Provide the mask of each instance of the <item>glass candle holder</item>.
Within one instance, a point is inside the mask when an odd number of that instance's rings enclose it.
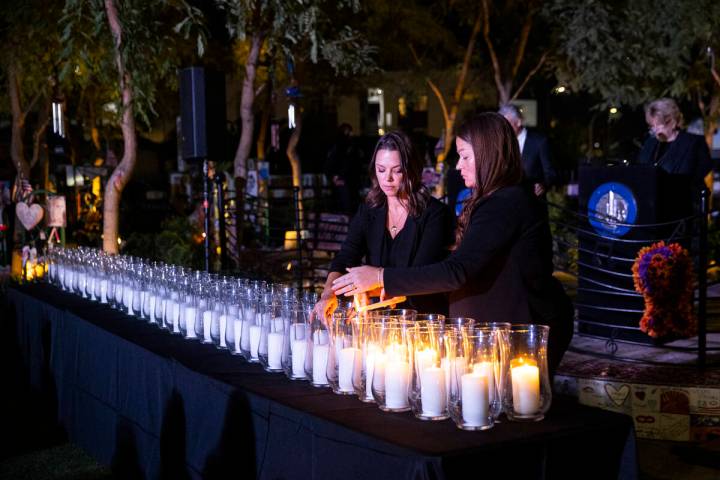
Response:
[[[359,340],[354,336],[353,325],[355,317],[349,316],[347,312],[333,313],[329,329],[330,343],[332,354],[328,362],[327,371],[327,377],[334,394],[349,395],[355,394],[355,385],[360,383],[362,359],[362,353],[359,347]]]
[[[211,288],[208,293],[202,315],[202,332],[201,343],[206,344],[213,344],[213,326],[217,326],[217,332],[215,336],[219,336],[219,324],[218,315],[219,311],[215,304],[219,302],[214,292]]]
[[[157,283],[154,287],[155,303],[154,308],[152,311],[152,319],[151,323],[155,325],[160,328],[164,328],[163,318],[164,314],[165,304],[167,296],[166,288],[162,280]]]
[[[453,345],[449,348],[453,353],[454,360],[450,396],[450,414],[457,426],[465,430],[485,430],[493,427],[498,416],[502,411],[503,401],[500,387],[498,333],[490,328],[481,328],[468,335],[457,334],[446,339]]]
[[[180,301],[181,293],[177,284],[175,284],[174,288],[169,289],[167,298],[166,296],[163,322],[167,330],[176,335],[181,335],[182,333],[180,329]]]
[[[331,356],[330,336],[327,325],[317,318],[311,323],[311,341],[308,346],[310,349],[307,354],[309,360],[306,364],[306,374],[310,380],[312,385],[316,387],[325,387],[329,386],[329,381],[327,376],[328,362]]]
[[[256,314],[256,293],[252,288],[248,288],[241,298],[242,317],[240,331],[240,347],[242,356],[247,360],[251,362],[251,356],[250,327],[256,324],[257,315]]]
[[[377,320],[369,318],[367,315],[361,315],[353,324],[353,336],[358,340],[358,344],[361,351],[362,359],[360,376],[356,377],[355,392],[361,401],[367,403],[374,403],[375,401],[372,392],[372,378],[377,358],[382,354],[382,350],[380,346],[380,339],[376,337],[377,329],[372,328]]]
[[[411,375],[412,358],[408,343],[408,332],[413,326],[412,321],[397,320],[393,317],[389,317],[384,321],[375,323],[371,328],[378,330],[375,334],[380,340],[381,353],[376,356],[372,378],[372,392],[375,400],[381,410],[391,412],[403,412],[411,409],[408,397],[408,393]]]
[[[441,323],[422,321],[422,323],[417,322],[408,332],[412,362],[412,370],[408,397],[413,412],[416,417],[423,420],[443,420],[449,418],[448,405],[448,382],[445,378],[450,375],[442,361],[444,357],[441,342],[443,338]]]
[[[308,377],[307,373],[308,363],[312,358],[308,353],[312,350],[311,331],[308,321],[308,312],[303,308],[294,307],[287,310],[287,327],[284,352],[286,352],[282,360],[283,368],[287,377],[292,380],[306,380]]]
[[[264,366],[266,371],[273,372],[279,372],[283,371],[282,364],[282,355],[284,339],[285,323],[282,317],[282,304],[275,298],[269,294],[266,295],[271,301],[263,306],[261,329],[261,333],[258,346],[258,352],[260,363]],[[255,339],[251,338],[251,342]]]
[[[506,373],[507,377],[507,386],[504,397],[504,410],[508,418],[513,421],[538,421],[543,419],[552,402],[552,395],[547,362],[547,346],[549,327],[542,325],[524,324],[526,325],[512,325],[509,331],[509,365]]]
[[[241,345],[242,319],[243,314],[240,290],[235,287],[231,289],[231,295],[228,302],[226,315],[228,316],[228,319],[225,336],[227,345],[232,355],[242,355]]]

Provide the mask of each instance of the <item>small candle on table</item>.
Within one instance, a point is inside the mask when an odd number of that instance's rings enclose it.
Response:
[[[489,424],[489,380],[487,376],[477,371],[462,375],[461,382],[462,417],[464,422],[467,426],[483,426]]]

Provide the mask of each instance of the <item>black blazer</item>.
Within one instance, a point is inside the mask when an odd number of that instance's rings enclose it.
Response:
[[[663,155],[657,159],[657,151],[660,142],[653,136],[649,137],[644,143],[638,158],[638,164],[653,164],[661,168],[670,174],[689,175],[697,182],[701,182],[713,166],[707,144],[702,136],[690,134],[681,130],[675,140],[669,143]]]
[[[527,129],[527,134],[523,148],[522,155],[523,170],[526,184],[533,185],[538,182],[546,187],[552,186],[556,181],[557,175],[552,165],[548,140],[545,136],[538,132]]]
[[[423,212],[416,218],[408,216],[403,229],[411,229],[402,236],[408,240],[408,244],[397,250],[402,252],[402,256],[396,259],[395,265],[420,266],[440,261],[446,257],[454,238],[454,224],[455,218],[449,207],[435,198],[431,198]],[[332,272],[346,273],[346,268],[362,265],[364,257],[366,265],[381,266],[382,246],[386,228],[387,205],[375,208],[362,204],[350,224],[347,237],[340,250],[333,260],[330,268]],[[422,295],[409,297],[407,302],[402,306],[416,309],[421,313],[434,313],[447,314],[448,306],[448,295],[436,293],[432,295]]]
[[[401,268],[385,268],[384,273],[384,288],[389,295],[408,295],[450,292],[450,316],[470,316],[480,322],[500,322],[545,324],[551,326],[550,355],[551,370],[558,363],[572,336],[573,322],[573,307],[562,286],[553,276],[552,243],[547,216],[542,203],[519,185],[498,190],[482,200],[475,208],[461,244],[448,258],[441,262],[421,267]]]

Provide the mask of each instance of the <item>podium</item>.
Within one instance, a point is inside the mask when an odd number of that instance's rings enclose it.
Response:
[[[581,219],[578,231],[578,288],[576,301],[579,333],[651,344],[654,340],[638,329],[644,308],[643,297],[633,289],[632,266],[639,250],[657,241],[670,239],[690,248],[692,233],[691,223],[682,221],[693,214],[693,186],[691,177],[669,174],[650,165],[637,166],[579,167],[579,200]]]

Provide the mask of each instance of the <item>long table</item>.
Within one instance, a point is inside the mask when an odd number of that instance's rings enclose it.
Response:
[[[328,389],[313,388],[306,382],[290,380],[210,346],[180,338],[136,318],[47,285],[30,285],[8,288],[2,326],[4,335],[16,342],[29,383],[38,390],[52,393],[58,421],[71,439],[97,459],[128,478],[215,478],[350,479],[354,478],[395,479],[492,478],[498,474],[506,478],[637,478],[633,427],[630,417],[578,405],[570,399],[556,398],[544,421],[533,423],[511,423],[505,420],[486,432],[462,432],[450,421],[426,422],[415,419],[410,413],[386,413],[353,397],[335,395]]]

